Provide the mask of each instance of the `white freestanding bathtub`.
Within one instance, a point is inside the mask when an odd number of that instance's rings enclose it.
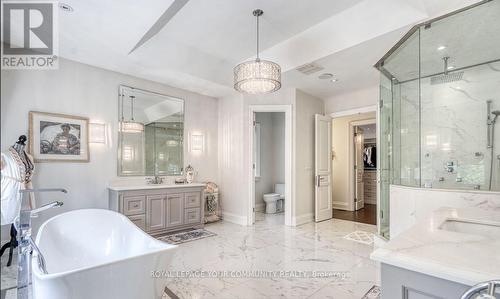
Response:
[[[45,258],[48,275],[44,274],[38,266],[37,259],[33,257],[32,265],[33,273],[33,291],[35,299],[138,299],[161,298],[166,283],[164,278],[154,278],[151,272],[169,270],[169,266],[177,246],[168,244],[154,239],[136,226],[126,217],[113,211],[98,209],[85,209],[67,212],[54,217],[45,222],[40,228],[35,241]]]

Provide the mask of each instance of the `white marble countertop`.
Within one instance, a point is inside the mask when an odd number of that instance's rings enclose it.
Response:
[[[500,235],[492,238],[476,234],[462,233],[441,229],[441,225],[448,219],[458,219],[473,222],[479,222],[500,225],[500,211],[485,210],[476,208],[465,208],[461,209],[447,208],[441,208],[436,211],[425,221],[416,224],[376,250],[370,255],[371,259],[394,266],[467,285],[473,285],[481,282],[500,278]]]
[[[140,190],[162,189],[179,188],[200,187],[204,187],[207,185],[203,183],[177,184],[150,184],[144,183],[140,184],[140,183],[123,182],[121,183],[115,183],[108,186],[108,189],[115,191],[119,191]]]

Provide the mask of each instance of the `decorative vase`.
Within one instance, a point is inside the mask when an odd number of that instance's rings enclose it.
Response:
[[[194,178],[195,174],[194,168],[190,165],[188,165],[185,170],[186,180],[187,183],[190,183],[194,182]]]

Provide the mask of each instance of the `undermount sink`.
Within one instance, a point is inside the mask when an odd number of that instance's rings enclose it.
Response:
[[[496,239],[500,239],[500,223],[488,222],[475,221],[462,219],[446,219],[439,227],[439,229],[454,232],[469,234],[478,235],[490,238]]]

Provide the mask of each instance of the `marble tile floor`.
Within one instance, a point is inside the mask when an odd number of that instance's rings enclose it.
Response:
[[[370,260],[369,255],[373,249],[371,245],[367,245],[343,239],[348,233],[358,230],[376,232],[376,226],[336,219],[294,227],[284,227],[284,214],[270,215],[257,213],[255,226],[250,227],[242,226],[226,222],[220,222],[204,226],[206,229],[217,234],[216,236],[180,244],[172,265],[165,269],[175,274],[177,270],[192,274],[192,277],[172,277],[167,279],[167,287],[180,298],[252,298],[315,298],[360,299],[374,285],[379,285],[379,263]],[[5,268],[6,258],[2,256],[2,290],[15,287],[15,267]],[[15,298],[15,288],[2,293],[6,299]],[[310,277],[313,271],[330,277]],[[294,271],[294,275],[280,275],[280,271]],[[254,277],[244,277],[243,271],[254,274]],[[267,273],[267,277],[258,277],[259,273]],[[209,276],[200,278],[201,271]],[[220,275],[224,270],[228,276],[224,277]]]
[[[374,285],[379,285],[379,264],[369,259],[369,255],[373,249],[372,245],[367,245],[343,239],[348,233],[359,230],[375,233],[376,226],[336,219],[294,227],[284,227],[284,214],[268,215],[257,213],[255,226],[249,227],[241,226],[225,222],[216,223],[205,226],[207,230],[214,232],[218,236],[181,244],[173,263],[170,267],[171,273],[178,271],[192,271],[194,277],[169,278],[167,287],[181,298],[311,298],[360,299]],[[238,276],[243,275],[243,271],[276,271],[263,273],[276,273],[275,277],[223,277],[215,274],[224,272]],[[327,274],[331,277],[299,277],[304,274],[311,276],[312,270]],[[279,275],[280,271],[295,271],[295,277]],[[201,272],[213,274],[208,277],[198,277]]]
[[[17,289],[16,291],[17,283],[17,254],[13,254],[13,261],[11,267],[6,267],[8,259],[8,251],[6,251],[2,257],[0,261],[1,267],[0,280],[1,278],[0,285],[0,299],[17,299]]]

